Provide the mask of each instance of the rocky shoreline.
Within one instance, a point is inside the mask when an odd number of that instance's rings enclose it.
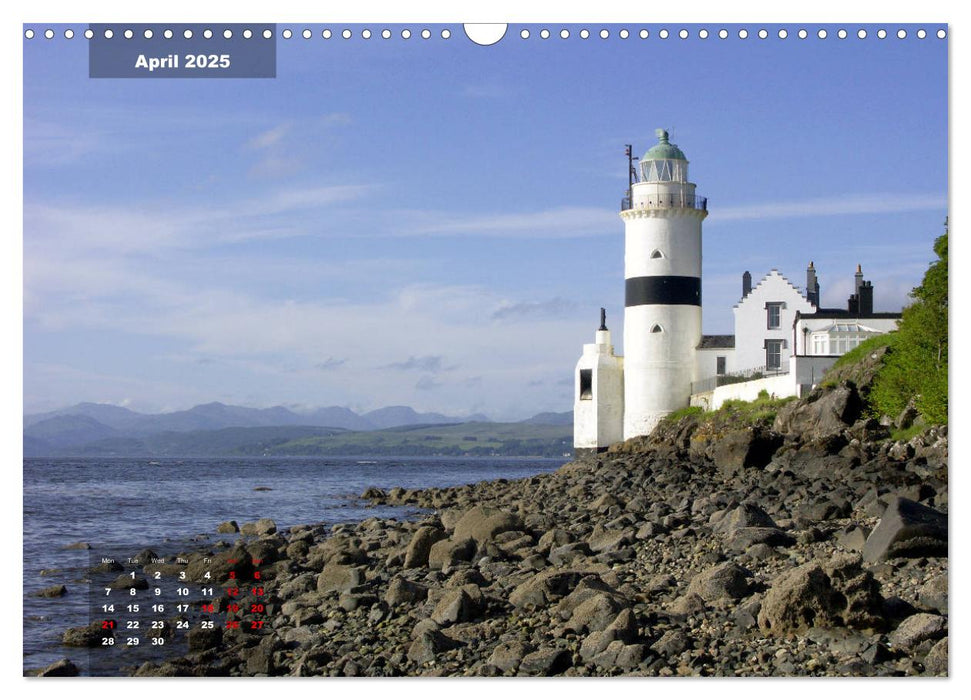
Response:
[[[690,417],[664,423],[649,437],[623,443],[597,457],[573,462],[552,473],[514,481],[500,480],[455,488],[368,490],[361,497],[374,503],[419,506],[433,512],[415,522],[375,519],[335,526],[306,525],[278,533],[273,523],[248,524],[235,542],[187,555],[192,563],[210,555],[224,577],[233,562],[260,560],[270,627],[258,637],[231,630],[192,631],[189,655],[125,670],[133,676],[615,676],[936,676],[948,674],[947,428],[929,427],[905,442],[889,439],[891,426],[863,417],[864,399],[850,381],[783,405],[775,415],[742,425]],[[914,420],[902,415],[896,427]]]

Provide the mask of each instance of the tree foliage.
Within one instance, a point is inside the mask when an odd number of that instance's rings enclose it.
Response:
[[[929,422],[935,424],[946,424],[948,403],[948,232],[945,223],[945,233],[934,241],[934,250],[938,257],[929,267],[921,284],[910,293],[915,302],[904,309],[901,320],[891,342],[891,350],[874,383],[870,396],[871,404],[881,413],[895,417],[912,401],[922,416]]]

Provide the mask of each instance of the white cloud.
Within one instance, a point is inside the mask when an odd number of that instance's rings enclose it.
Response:
[[[260,133],[253,137],[247,142],[246,146],[252,149],[263,150],[278,145],[292,128],[292,123],[286,122]]]
[[[503,213],[461,216],[442,212],[407,212],[411,221],[394,232],[403,235],[465,235],[472,234],[503,237],[507,236],[543,238],[567,238],[597,235],[617,235],[617,212],[608,209],[579,207],[560,207],[541,211],[510,214]]]

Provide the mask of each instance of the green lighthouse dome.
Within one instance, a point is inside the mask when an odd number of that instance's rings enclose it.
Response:
[[[684,154],[675,144],[671,144],[668,139],[668,132],[663,129],[657,129],[656,132],[659,142],[646,152],[641,160],[687,160]]]

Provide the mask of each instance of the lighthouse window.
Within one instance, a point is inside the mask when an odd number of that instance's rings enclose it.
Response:
[[[716,356],[716,375],[724,375],[726,372],[726,356]]]
[[[651,254],[651,259],[659,259],[664,257],[662,253],[659,250],[655,249]]]
[[[580,394],[579,398],[582,400],[588,400],[592,399],[592,369],[581,369],[579,377],[580,381]]]
[[[782,304],[777,302],[771,302],[766,304],[767,320],[767,329],[778,329],[781,325],[781,312]]]
[[[663,329],[660,325],[656,324],[651,328],[651,333],[662,333]]]

